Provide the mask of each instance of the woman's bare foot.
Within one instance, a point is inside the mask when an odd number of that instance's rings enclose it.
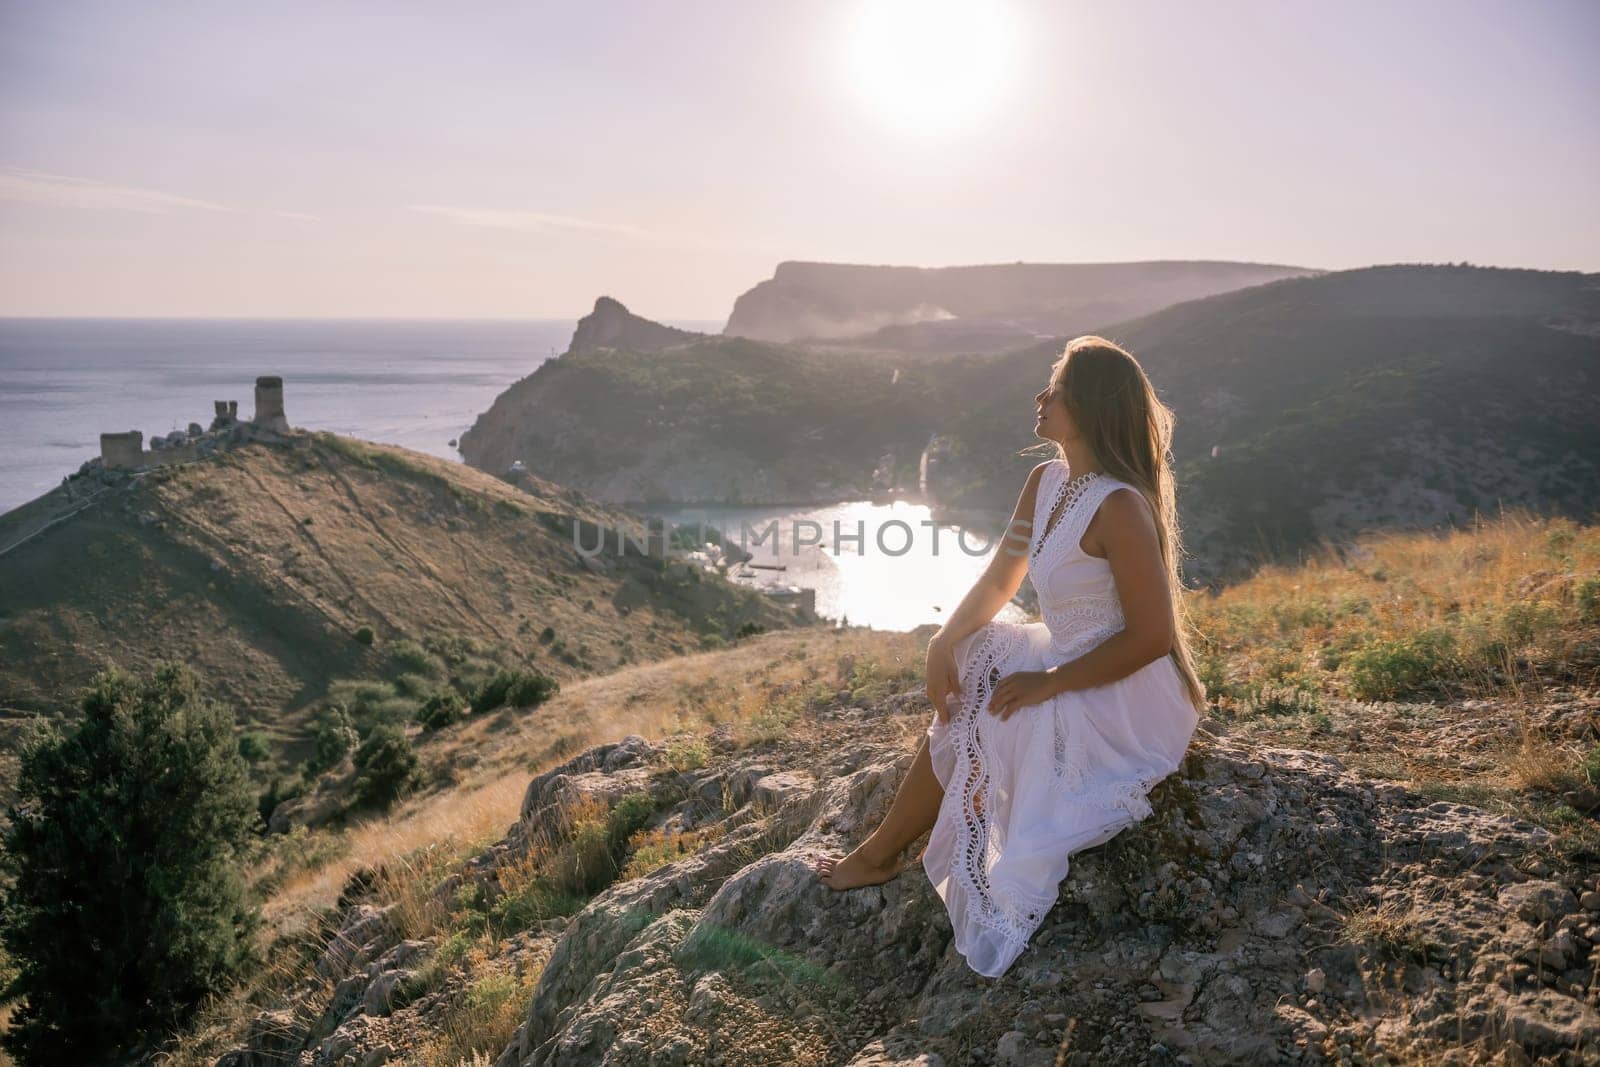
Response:
[[[845,890],[863,886],[882,884],[894,878],[903,869],[897,859],[886,863],[879,863],[863,855],[860,847],[843,857],[827,856],[819,857],[814,866],[821,882],[834,890]]]

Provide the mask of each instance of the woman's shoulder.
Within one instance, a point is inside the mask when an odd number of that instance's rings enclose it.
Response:
[[[1154,522],[1155,516],[1154,508],[1142,489],[1132,483],[1110,476],[1105,476],[1097,480],[1099,491],[1096,511],[1109,516],[1115,526],[1141,525]]]
[[[1057,473],[1057,466],[1064,462],[1058,458],[1049,458],[1037,463],[1030,471],[1025,479],[1023,488],[1020,496],[1023,501],[1034,501],[1043,485]]]
[[[1030,471],[1026,485],[1037,487],[1047,480],[1065,471],[1066,467],[1065,460],[1058,457],[1050,457],[1036,464]]]

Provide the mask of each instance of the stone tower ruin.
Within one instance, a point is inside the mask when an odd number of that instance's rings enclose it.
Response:
[[[282,377],[276,376],[261,376],[256,379],[255,388],[255,414],[252,422],[255,427],[278,433],[288,433],[291,428],[284,414]]]
[[[108,469],[120,469],[135,468],[143,465],[145,461],[143,457],[143,431],[133,431],[104,433],[100,435],[102,465]]]

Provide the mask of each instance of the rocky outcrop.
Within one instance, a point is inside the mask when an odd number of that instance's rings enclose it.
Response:
[[[633,314],[623,304],[608,296],[600,296],[591,313],[580,320],[576,328],[568,352],[579,352],[602,348],[614,348],[638,352],[653,351],[703,338],[703,334],[667,326]]]
[[[809,866],[816,853],[850,847],[881,818],[910,759],[901,745],[862,737],[810,765],[786,771],[753,756],[706,777],[736,791],[742,839],[760,834],[762,853],[739,865],[726,862],[734,841],[605,892],[577,916],[552,953],[520,1036],[498,1061],[500,1066],[615,1062],[1052,1063],[1133,1062],[1324,1062],[1355,1055],[1510,1042],[1561,1062],[1594,1062],[1590,1036],[1600,1024],[1588,962],[1600,898],[1571,872],[1557,879],[1537,857],[1549,835],[1529,823],[1361,781],[1330,756],[1203,739],[1182,772],[1157,788],[1155,816],[1101,848],[1081,854],[1056,906],[1010,973],[996,982],[980,978],[951,947],[948,918],[918,867],[882,886],[835,894],[818,884]]]
[[[741,750],[716,733],[707,767],[679,772],[663,766],[665,746],[633,737],[586,752],[532,780],[512,830],[435,890],[443,896],[494,882],[494,873],[555,832],[568,806],[648,793],[660,827],[678,832],[717,828],[706,846],[603,891],[569,919],[548,921],[513,948],[521,961],[544,960],[524,1021],[496,1066],[821,1062],[854,1065],[1367,1062],[1600,1063],[1594,966],[1600,934],[1600,886],[1593,871],[1555,865],[1547,832],[1529,822],[1363,780],[1330,755],[1236,741],[1207,719],[1183,768],[1153,791],[1154,814],[1102,846],[1078,854],[1055,906],[1011,970],[997,981],[977,976],[953,948],[947,913],[916,864],[885,885],[835,893],[818,883],[810,865],[818,853],[849,849],[882,818],[912,757],[906,742],[924,723],[921,692],[903,692],[871,707],[836,706],[819,734]],[[315,1024],[280,1015],[262,1020],[248,1055],[280,1054],[297,1063],[359,1063],[428,1021],[428,1003],[392,1008],[390,994],[429,946],[399,939],[385,909],[356,903],[316,967],[338,987]]]
[[[1284,278],[1319,272],[1304,268],[1262,264],[1205,261],[1090,264],[1006,264],[924,268],[785,261],[778,265],[773,276],[738,297],[723,333],[767,341],[856,338],[879,332],[876,342],[890,346],[902,339],[895,329],[920,323],[970,319],[994,337],[1080,333],[1142,315],[1176,303]],[[913,348],[928,347],[932,340],[915,333],[904,338]]]

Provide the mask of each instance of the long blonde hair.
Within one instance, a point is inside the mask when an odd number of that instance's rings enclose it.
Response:
[[[1196,672],[1189,643],[1180,566],[1182,547],[1170,450],[1175,416],[1161,401],[1141,366],[1130,353],[1102,337],[1086,334],[1070,341],[1052,368],[1052,383],[1066,387],[1061,390],[1068,412],[1097,461],[1108,474],[1139,489],[1153,509],[1172,600],[1174,640],[1169,654],[1177,667],[1193,704],[1202,715],[1207,711],[1206,691]],[[1064,450],[1057,442],[1058,457],[1065,459]]]

